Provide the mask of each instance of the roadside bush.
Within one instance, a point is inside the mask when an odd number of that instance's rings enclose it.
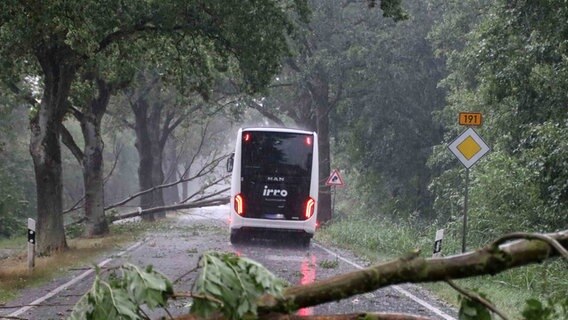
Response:
[[[470,190],[470,201],[469,206],[471,235],[477,245],[480,245],[503,234],[515,231],[540,232],[547,232],[538,212],[545,211],[545,203],[541,200],[539,186],[536,182],[539,173],[520,164],[519,161],[502,152],[496,151],[491,154],[474,172]]]
[[[24,235],[26,228],[26,218],[30,210],[28,202],[24,199],[22,190],[17,187],[14,182],[4,178],[0,170],[0,220],[2,221],[0,224],[0,237],[8,238],[16,234]]]
[[[0,237],[8,238],[22,231],[21,233],[25,232],[24,227],[25,227],[24,223],[21,219],[17,219],[17,218],[13,213],[6,209],[7,207],[3,199],[0,203],[0,217],[2,221],[0,224]]]
[[[354,213],[342,218],[340,221],[334,220],[319,231],[316,235],[319,240],[330,242],[338,246],[347,248],[365,256],[372,261],[388,259],[403,255],[414,249],[419,249],[423,257],[431,257],[436,230],[440,228],[445,229],[442,251],[443,257],[461,253],[463,220],[458,219],[442,224],[435,222],[428,224],[419,223],[419,219],[410,219],[397,221],[387,218],[380,218],[374,215]],[[557,259],[541,265],[532,265],[506,271],[497,275],[480,277],[466,282],[489,293],[510,292],[517,292],[519,300],[514,303],[522,303],[526,297],[553,298],[560,298],[568,296],[568,270],[565,266],[567,262],[561,259]],[[509,221],[509,228],[504,227],[487,229],[488,223],[475,221],[482,211],[477,211],[470,219],[467,236],[467,251],[485,245],[502,234],[498,234],[491,238],[482,231],[494,233],[508,229],[515,232],[518,225]],[[507,296],[499,303],[504,303],[511,298]]]

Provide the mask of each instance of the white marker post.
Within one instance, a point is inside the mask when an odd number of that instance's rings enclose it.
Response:
[[[442,243],[444,235],[444,229],[438,229],[436,233],[433,250],[433,257],[441,257]]]
[[[36,221],[30,218],[28,218],[28,268],[31,272],[35,266],[35,254],[36,234]]]

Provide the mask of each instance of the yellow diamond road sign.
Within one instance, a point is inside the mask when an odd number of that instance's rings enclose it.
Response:
[[[449,148],[452,152],[462,163],[468,169],[490,150],[489,148],[477,133],[471,127],[465,131],[456,139],[449,145]]]

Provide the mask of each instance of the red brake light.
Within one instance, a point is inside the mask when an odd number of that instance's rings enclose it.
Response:
[[[234,208],[237,214],[241,216],[244,216],[244,198],[242,194],[239,194],[235,196],[234,203]]]
[[[312,198],[310,196],[306,202],[305,211],[305,218],[308,219],[314,214],[316,201]]]
[[[305,140],[306,145],[311,146],[313,142],[313,137],[309,136],[307,136]]]
[[[246,133],[243,135],[243,139],[246,143],[247,142],[251,141],[252,137],[252,134],[250,133]]]

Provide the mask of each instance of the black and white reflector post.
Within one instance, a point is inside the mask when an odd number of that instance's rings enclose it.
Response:
[[[433,250],[433,257],[439,257],[441,256],[442,244],[444,233],[444,229],[438,229],[436,233]]]
[[[36,221],[30,218],[28,218],[28,269],[31,270],[35,267],[35,254],[36,234]]]

